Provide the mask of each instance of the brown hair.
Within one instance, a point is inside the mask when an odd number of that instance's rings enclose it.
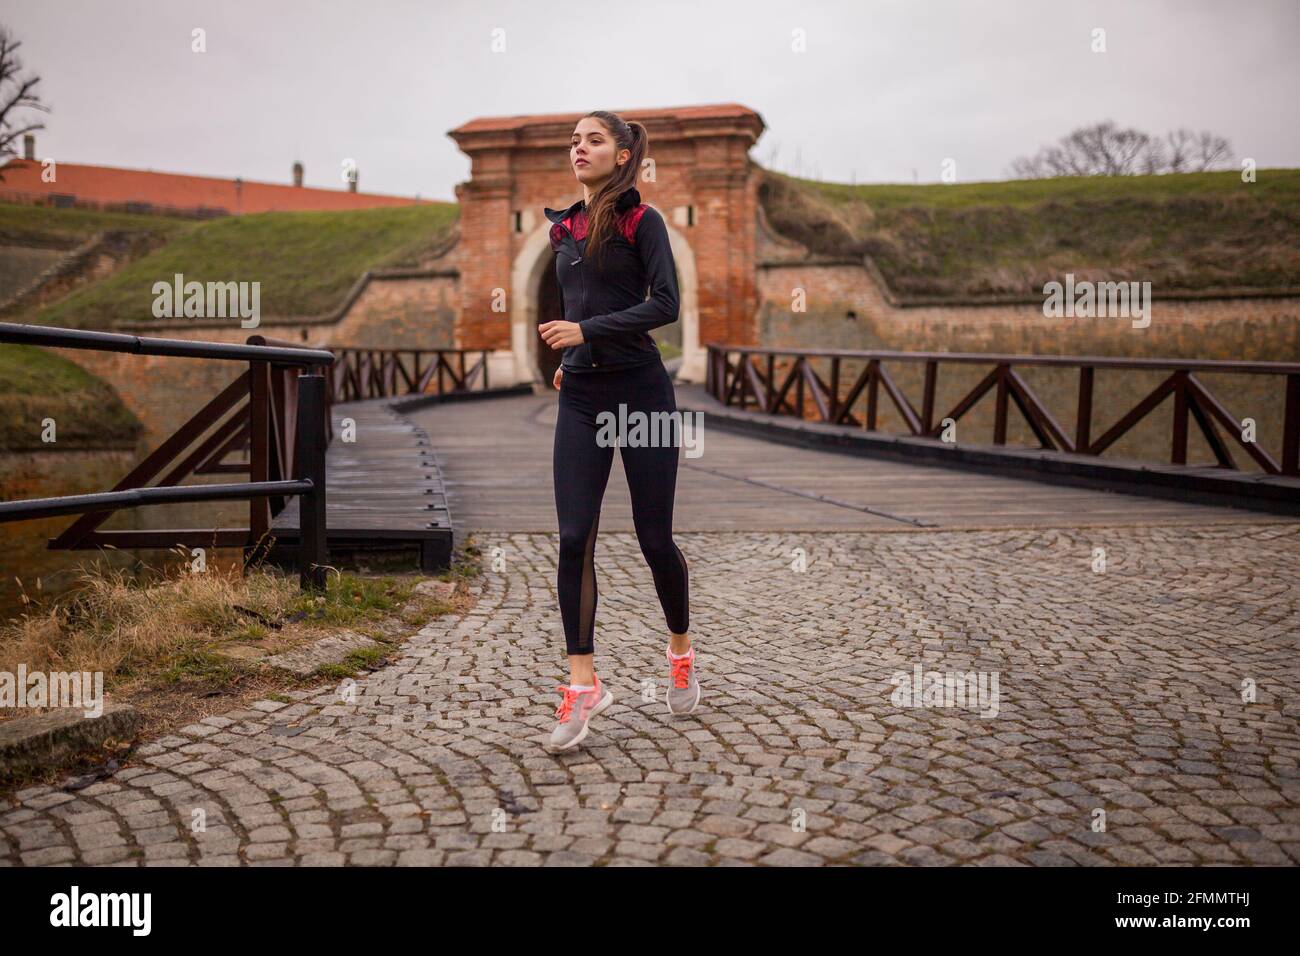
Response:
[[[635,187],[640,168],[648,149],[648,135],[644,126],[637,121],[627,122],[614,113],[597,109],[584,117],[596,118],[606,129],[615,142],[615,153],[625,148],[630,151],[629,160],[621,166],[617,165],[610,177],[592,198],[587,208],[588,224],[586,254],[595,261],[599,260],[606,239],[614,232],[617,214],[615,204],[619,196],[628,189]]]

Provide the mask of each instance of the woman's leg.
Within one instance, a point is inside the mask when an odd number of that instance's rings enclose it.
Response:
[[[641,549],[651,570],[669,631],[669,644],[666,654],[669,671],[666,701],[670,715],[692,714],[700,702],[701,690],[695,674],[695,651],[689,638],[689,581],[687,561],[673,539],[673,511],[681,434],[672,382],[660,364],[636,389],[637,410],[647,413],[646,442],[622,448],[623,461],[631,493],[635,526]]]
[[[672,383],[661,364],[653,362],[644,383],[638,383],[632,396],[637,406],[628,409],[646,414],[645,444],[620,448],[630,492],[635,529],[642,552],[650,568],[670,635],[670,649],[675,654],[685,654],[689,649],[689,580],[686,560],[673,539],[673,515],[680,442],[680,432]]]
[[[673,508],[679,449],[675,447],[624,447],[622,451],[624,467],[631,495],[634,524],[642,553],[650,569],[669,632],[673,653],[684,654],[689,648],[689,579],[686,561],[672,534]]]
[[[557,578],[557,589],[570,665],[570,684],[589,686],[593,683],[592,662],[594,622],[597,600],[594,554],[600,508],[612,464],[613,448],[597,446],[597,425],[594,418],[600,403],[592,400],[599,381],[569,382],[580,373],[572,373],[564,380],[559,401],[553,453],[553,478],[560,539]]]

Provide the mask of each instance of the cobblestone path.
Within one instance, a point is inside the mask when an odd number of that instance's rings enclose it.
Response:
[[[387,667],[345,686],[204,720],[143,747],[126,771],[78,791],[30,787],[0,811],[0,864],[879,864],[1294,864],[1300,860],[1300,706],[1300,524],[1275,524],[875,533],[678,533],[692,572],[692,624],[705,698],[697,714],[677,719],[666,714],[663,622],[648,570],[630,533],[602,534],[599,545],[598,671],[617,696],[578,753],[556,756],[543,752],[563,670],[563,643],[554,596],[555,536],[491,532],[480,539],[488,564],[475,610],[424,629]],[[911,708],[899,696],[920,664],[924,671],[979,673],[987,698]]]

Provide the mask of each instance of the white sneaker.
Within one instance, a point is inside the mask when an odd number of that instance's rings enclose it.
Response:
[[[612,703],[613,696],[596,676],[592,691],[576,691],[564,684],[558,688],[562,695],[562,700],[555,713],[559,721],[553,731],[546,748],[549,752],[556,753],[575,749],[585,738],[588,732],[590,719],[603,711]]]

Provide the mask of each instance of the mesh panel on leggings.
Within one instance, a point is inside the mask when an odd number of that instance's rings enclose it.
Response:
[[[596,602],[596,581],[594,567],[594,550],[600,514],[598,510],[593,519],[585,547],[581,590],[580,611],[578,625],[578,641],[579,653],[591,653],[594,627],[594,618]]]
[[[682,567],[682,600],[681,611],[682,617],[680,630],[675,633],[687,633],[689,629],[689,580],[687,563],[679,547],[674,542],[674,546]]]

